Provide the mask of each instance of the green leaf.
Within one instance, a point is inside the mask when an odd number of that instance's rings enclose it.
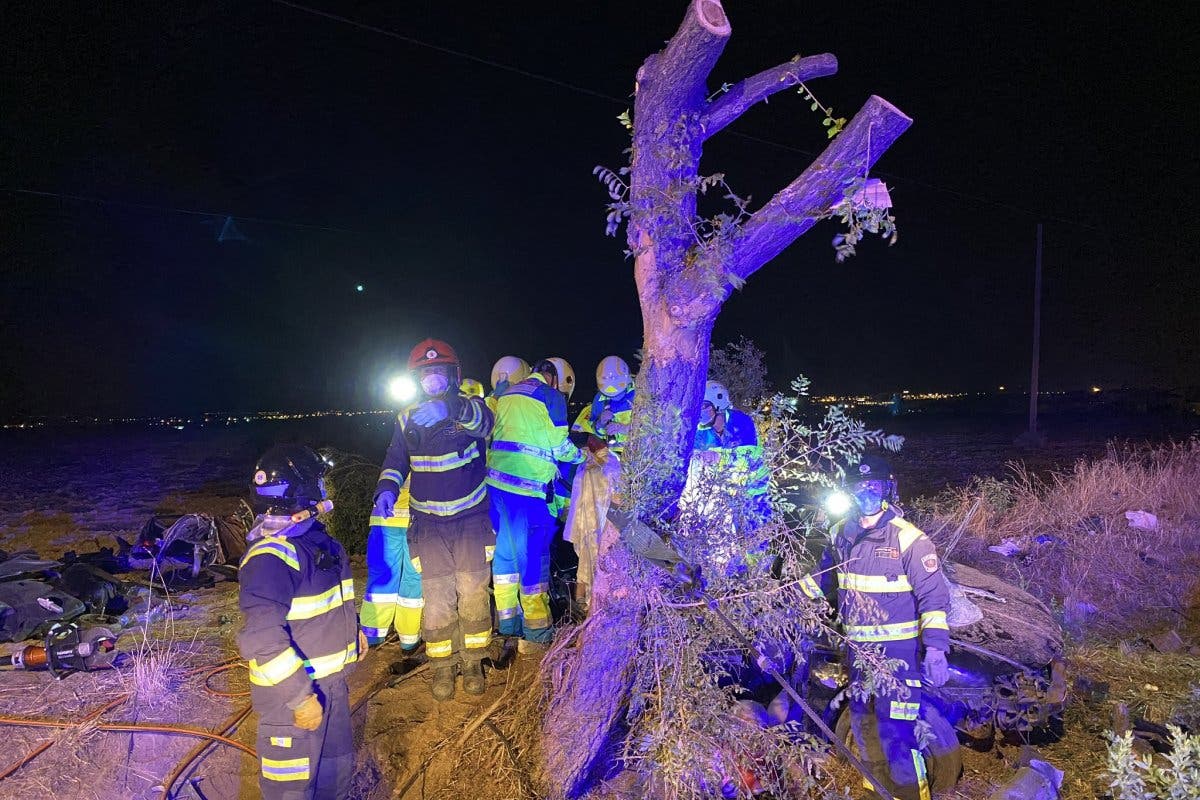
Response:
[[[810,110],[815,111],[818,109],[819,105],[818,103],[814,101],[810,106]]]

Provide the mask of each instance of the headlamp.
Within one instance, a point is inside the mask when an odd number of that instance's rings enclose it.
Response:
[[[412,401],[417,396],[417,386],[414,380],[408,375],[400,375],[390,380],[388,384],[388,392],[390,397],[395,401],[401,404],[405,404]]]
[[[841,491],[835,491],[830,494],[824,499],[823,506],[826,512],[833,517],[841,517],[846,515],[850,511],[854,504],[854,498],[845,492]]]

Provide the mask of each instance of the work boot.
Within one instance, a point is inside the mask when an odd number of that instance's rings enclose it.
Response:
[[[485,693],[487,687],[487,683],[484,675],[481,661],[473,659],[468,661],[464,661],[462,669],[463,679],[463,688],[466,693],[474,695],[481,695]]]
[[[523,655],[539,655],[543,653],[548,649],[548,645],[543,643],[535,642],[531,640],[522,638],[518,642],[518,652]]]
[[[452,699],[455,693],[455,679],[456,675],[455,664],[447,659],[447,663],[437,663],[432,666],[433,674],[431,688],[432,694],[436,700],[442,701]]]

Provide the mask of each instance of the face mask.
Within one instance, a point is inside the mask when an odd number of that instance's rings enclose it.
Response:
[[[701,424],[707,426],[711,426],[715,420],[716,416],[716,411],[714,407],[707,403],[701,406],[700,416]]]
[[[438,373],[431,373],[426,375],[422,376],[421,381],[422,390],[429,396],[438,396],[445,393],[449,387],[449,380],[445,375]]]

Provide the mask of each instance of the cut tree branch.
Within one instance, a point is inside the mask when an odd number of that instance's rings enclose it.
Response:
[[[878,96],[871,96],[842,132],[835,137],[823,153],[789,185],[779,192],[746,222],[729,261],[731,273],[744,280],[776,256],[818,221],[830,214],[831,207],[843,200],[843,192],[849,180],[864,174],[912,123],[912,119]]]
[[[787,62],[763,71],[738,83],[712,102],[702,116],[701,123],[705,138],[709,138],[732,123],[751,107],[778,92],[809,80],[835,74],[838,67],[836,56],[827,53],[803,58],[797,57]]]

